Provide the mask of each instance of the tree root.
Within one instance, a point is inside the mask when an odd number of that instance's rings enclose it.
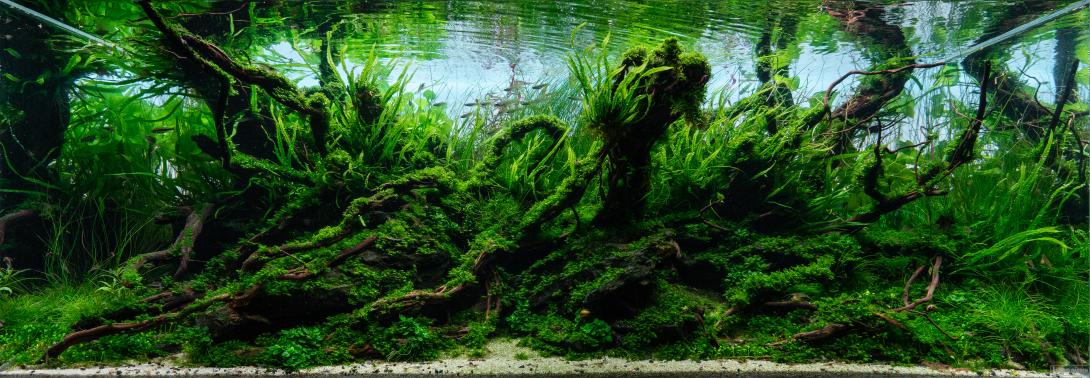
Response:
[[[397,315],[419,312],[425,308],[441,306],[471,290],[485,273],[491,270],[499,255],[505,252],[501,247],[489,244],[477,253],[470,271],[476,279],[470,282],[459,283],[451,287],[444,285],[432,290],[416,290],[398,297],[384,298],[372,303],[368,312],[369,317],[381,321],[386,321]],[[561,212],[581,199],[587,183],[596,171],[600,159],[594,163],[587,161],[580,163],[577,173],[562,184],[562,189],[534,206],[519,227],[516,238],[522,240],[515,249],[523,248],[526,244],[526,237],[534,233],[545,223],[558,216]]]
[[[942,262],[942,256],[937,256],[932,266],[932,277],[925,296],[910,302],[909,297],[909,288],[915,280],[924,270],[924,266],[917,268],[907,282],[904,289],[903,300],[905,306],[890,310],[894,312],[914,311],[916,307],[929,301],[933,298],[934,292],[939,282],[939,272]],[[787,339],[774,342],[766,345],[773,347],[777,347],[792,341],[814,342],[836,336],[852,327],[838,323],[831,323],[821,328],[811,331],[798,333]],[[898,329],[908,331],[907,326],[885,313],[877,311],[874,315]],[[941,332],[953,340],[957,339],[943,331],[926,313],[920,313],[925,317]]]
[[[357,254],[374,244],[378,236],[372,235],[355,245],[345,249],[332,259],[326,262],[326,268],[333,268],[343,263],[348,258]],[[299,281],[311,278],[314,274],[304,266],[302,266],[278,277],[282,279]]]
[[[797,333],[790,338],[770,343],[766,346],[773,347],[778,347],[793,341],[814,342],[830,338],[838,335],[851,328],[850,326],[838,323],[830,323],[819,329],[806,332]]]
[[[916,314],[925,318],[934,328],[947,337],[953,341],[957,341],[959,339],[952,335],[947,332],[925,312],[918,311],[918,310],[911,311]]]
[[[904,331],[908,331],[908,328],[904,324],[897,320],[893,318],[887,314],[880,312],[873,314],[891,325]]]
[[[518,240],[526,240],[527,236],[534,234],[543,224],[553,219],[580,200],[589,182],[597,172],[605,155],[600,153],[597,159],[585,160],[577,165],[577,173],[564,182],[556,193],[532,207],[517,229],[514,236]],[[442,305],[469,292],[477,286],[475,280],[429,290],[416,290],[400,296],[379,299],[371,304],[368,316],[379,321],[390,320],[393,316],[418,312],[426,308]],[[359,204],[346,211],[345,220],[370,210],[379,210],[388,206],[400,194],[404,194],[416,189],[443,187],[442,182],[436,177],[426,176],[422,177],[383,184],[376,189],[376,199]],[[478,252],[470,271],[477,278],[492,268],[498,254],[504,252],[494,249],[500,247],[492,246]],[[334,267],[372,245],[377,239],[377,235],[371,235],[359,243],[342,251],[327,263],[326,267]],[[328,246],[343,239],[351,234],[352,228],[343,222],[341,232],[331,239],[292,247],[277,248],[281,253]],[[314,274],[303,266],[283,274],[279,278],[287,280],[303,280],[311,278]],[[252,270],[259,266],[258,253],[254,253],[243,265],[245,269]],[[542,126],[530,122],[522,132],[526,132]],[[560,128],[545,128],[553,138]],[[548,126],[556,126],[551,122],[543,122]]]
[[[186,224],[179,238],[175,240],[175,245],[180,255],[178,268],[174,274],[174,278],[177,279],[184,275],[188,270],[188,264],[192,253],[194,242],[203,230],[204,225],[213,212],[213,205],[205,203],[200,206],[199,210],[193,212],[187,218]]]
[[[370,197],[363,197],[353,202],[353,206],[345,211],[337,233],[323,239],[301,244],[288,245],[271,248],[275,253],[281,256],[287,256],[294,253],[327,247],[340,241],[352,235],[356,230],[357,223],[354,219],[369,212],[387,210],[405,203],[399,197],[417,189],[442,188],[443,185],[438,178],[430,175],[425,175],[421,177],[413,177],[409,179],[380,185],[376,190],[376,194]],[[261,269],[271,257],[257,249],[247,254],[242,264],[241,270],[251,272]]]
[[[853,70],[849,71],[834,81],[828,86],[823,98],[823,106],[829,110],[830,98],[831,94],[834,89],[845,80],[854,75],[884,75],[895,74],[906,70],[923,69],[941,66],[947,63],[943,61],[923,64],[915,63],[891,69],[877,70],[873,71]],[[844,117],[851,118],[856,118],[849,115],[856,113],[847,110],[844,108],[831,113],[833,118],[840,118]]]
[[[56,358],[69,348],[75,345],[99,339],[106,336],[132,331],[139,331],[180,319],[185,316],[204,309],[216,302],[230,300],[232,295],[225,293],[192,306],[173,312],[161,314],[150,319],[124,323],[112,323],[70,333],[59,342],[49,347],[40,359],[38,363],[47,363],[52,359]]]
[[[129,264],[129,270],[137,272],[147,263],[165,261],[178,256],[179,265],[173,276],[176,280],[188,271],[188,264],[191,257],[194,244],[196,240],[200,235],[206,222],[212,214],[214,207],[211,203],[202,203],[196,211],[189,209],[185,225],[172,244],[167,249],[147,253],[134,257]]]
[[[493,293],[496,287],[501,286],[501,280],[499,274],[493,270],[492,275],[493,277],[491,281],[487,282],[485,286],[485,311],[484,318],[486,321],[490,319],[490,315],[494,312],[499,315],[502,310],[502,304],[501,297]],[[495,310],[492,309],[493,305],[493,298],[495,298]]]
[[[139,332],[153,327],[180,320],[194,313],[205,310],[213,304],[223,302],[230,308],[242,307],[249,303],[262,289],[262,285],[256,284],[236,294],[224,293],[208,298],[204,298],[192,291],[186,291],[180,294],[170,293],[160,293],[147,297],[143,301],[150,302],[166,298],[174,298],[165,302],[161,307],[162,311],[173,310],[161,313],[149,319],[122,323],[113,323],[101,325],[67,334],[61,341],[49,347],[37,363],[47,363],[52,359],[56,358],[72,346],[96,340],[106,336],[128,332]],[[145,313],[149,315],[154,313]]]
[[[914,201],[924,197],[940,196],[947,195],[946,191],[936,189],[926,190],[927,191],[914,190],[898,197],[881,202],[874,206],[874,209],[868,212],[854,216],[847,221],[840,229],[842,231],[854,231],[860,229],[866,225],[877,221],[884,215],[898,210]]]
[[[871,211],[851,217],[845,225],[838,227],[842,231],[856,231],[868,224],[876,221],[886,214],[893,212],[918,199],[925,197],[946,195],[946,191],[935,188],[935,182],[949,176],[959,167],[969,163],[975,158],[975,148],[987,111],[987,95],[991,73],[990,63],[984,70],[984,79],[981,83],[977,112],[969,127],[961,134],[958,143],[946,158],[946,166],[938,167],[922,173],[917,172],[917,184],[921,189],[917,189],[893,198],[886,198],[877,188],[878,179],[881,173],[882,159],[881,149],[876,148],[875,152],[876,166],[872,169],[876,170],[864,184],[864,191],[878,202]]]
[[[327,238],[311,242],[300,244],[275,247],[273,249],[277,255],[284,256],[290,256],[295,253],[326,247],[334,244],[346,238],[351,235],[352,230],[348,228],[342,228],[341,231]],[[242,271],[257,271],[267,262],[269,257],[255,251],[242,263]]]
[[[904,294],[903,298],[905,305],[901,307],[891,310],[895,312],[901,312],[914,310],[918,306],[931,300],[939,282],[939,272],[942,262],[942,256],[937,256],[934,260],[932,267],[932,277],[927,289],[926,295],[911,302],[908,301],[909,296],[908,295],[909,288],[913,282],[919,275],[922,271],[923,267],[918,268],[906,283],[904,290]]]
[[[784,301],[773,301],[764,303],[764,306],[779,309],[797,309],[816,310],[817,306],[812,303],[808,301],[796,299]]]
[[[340,252],[340,253],[327,263],[327,267],[334,267],[343,263],[347,258],[355,255],[372,245],[377,240],[377,236],[372,235],[355,245]]]
[[[453,298],[468,291],[474,285],[470,283],[465,283],[449,288],[442,286],[434,290],[416,290],[397,297],[381,299],[372,303],[371,308],[368,314],[370,318],[380,322],[388,321],[399,315],[418,313],[426,307],[442,305]]]
[[[143,303],[152,303],[159,302],[159,312],[169,312],[193,302],[198,298],[197,294],[191,289],[187,289],[180,293],[177,293],[170,291],[151,296],[142,300]]]
[[[715,229],[726,232],[730,232],[730,230],[711,221],[707,219],[704,215],[708,210],[712,210],[714,214],[714,210],[712,208],[716,205],[724,203],[724,201],[716,201],[712,202],[709,202],[709,204],[700,209],[698,215],[701,221],[706,225]]]

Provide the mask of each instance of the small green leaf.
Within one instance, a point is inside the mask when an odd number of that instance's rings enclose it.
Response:
[[[67,63],[62,71],[62,76],[70,74],[73,69],[82,61],[82,56],[78,55],[72,55],[69,59]]]

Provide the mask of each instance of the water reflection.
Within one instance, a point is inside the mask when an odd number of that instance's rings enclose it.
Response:
[[[436,88],[444,100],[501,90],[515,80],[529,82],[550,81],[566,75],[565,53],[610,36],[615,53],[631,43],[648,43],[672,35],[709,56],[714,68],[713,88],[733,87],[736,98],[758,87],[762,81],[757,58],[770,55],[781,76],[793,75],[800,80],[793,90],[802,98],[819,91],[848,70],[869,68],[898,56],[918,56],[919,61],[933,61],[978,42],[982,36],[1014,26],[1068,3],[1060,1],[932,1],[871,2],[863,1],[642,1],[620,0],[570,1],[392,1],[366,2],[349,9],[340,2],[318,1],[297,5],[307,11],[337,19],[338,36],[348,60],[357,62],[375,45],[385,57],[409,64],[417,71],[411,85]],[[1035,29],[996,49],[1015,52],[1002,57],[1011,68],[1042,81],[1038,96],[1053,99],[1058,85],[1053,68],[1059,59],[1069,59],[1076,54],[1073,47],[1087,41],[1086,29],[1078,26],[1087,19],[1084,11]],[[272,45],[268,53],[304,60],[282,43]],[[301,70],[296,73],[305,85],[317,85],[317,79]],[[777,41],[774,46],[758,46],[774,35]],[[935,80],[922,75],[923,87]]]
[[[929,63],[1073,2],[1069,0],[928,0],[894,1],[839,0],[573,0],[551,1],[527,0],[486,1],[482,0],[263,1],[223,0],[193,5],[196,9],[178,17],[191,30],[233,50],[276,67],[305,86],[318,86],[335,73],[346,76],[375,48],[385,62],[411,66],[415,73],[408,87],[436,91],[436,102],[458,104],[523,83],[555,82],[567,76],[566,55],[609,37],[613,54],[634,43],[653,43],[665,37],[676,37],[691,48],[703,52],[713,65],[712,92],[726,90],[732,102],[752,93],[769,82],[779,81],[778,101],[803,103],[848,71],[873,68],[901,57],[900,63]],[[983,52],[981,56],[999,60],[1006,70],[1024,78],[1019,84],[1032,87],[1037,100],[1055,102],[1063,70],[1074,58],[1087,63],[1087,14],[1084,10],[1049,23]],[[835,100],[843,112],[855,111],[865,118],[869,109],[852,109],[851,100],[864,96],[895,98],[903,86],[924,109],[966,94],[975,85],[972,66],[952,75],[939,69],[904,73],[882,88],[857,88],[857,77],[844,82]],[[1087,99],[1087,68],[1081,69],[1080,99]],[[946,87],[940,99],[926,93],[938,83]],[[919,115],[910,121],[920,127],[934,122]],[[323,65],[327,56],[346,65]],[[462,114],[465,108],[451,105],[450,114]]]

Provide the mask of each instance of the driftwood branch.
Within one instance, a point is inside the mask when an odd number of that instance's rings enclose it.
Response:
[[[180,255],[178,268],[174,275],[175,279],[179,278],[188,271],[188,266],[192,253],[194,244],[197,238],[203,230],[205,223],[211,215],[213,210],[213,204],[205,203],[200,206],[199,210],[195,211],[188,216],[185,227],[175,242],[176,247]]]
[[[1055,109],[1051,120],[1049,124],[1049,132],[1051,133],[1059,123],[1065,104],[1069,101],[1070,95],[1074,87],[1076,86],[1075,79],[1079,64],[1079,60],[1074,60],[1072,63],[1067,75],[1066,83],[1063,91],[1061,94]]]
[[[309,117],[311,124],[311,131],[318,153],[324,156],[327,151],[325,141],[330,122],[330,116],[325,101],[316,101],[304,95],[300,90],[284,77],[272,71],[257,68],[239,63],[217,46],[190,33],[180,26],[168,24],[151,4],[150,0],[141,0],[137,3],[155,26],[163,35],[167,42],[175,53],[202,64],[206,70],[221,75],[225,81],[234,80],[260,87],[276,101],[293,110]],[[224,116],[217,111],[216,117]],[[221,98],[220,103],[226,102]]]
[[[216,297],[178,311],[159,315],[147,320],[122,323],[112,323],[70,333],[59,342],[48,348],[39,361],[39,363],[46,363],[59,356],[66,350],[72,346],[111,335],[132,331],[139,331],[175,320],[204,309],[216,302],[225,301],[233,297],[229,294],[222,294]]]
[[[875,196],[878,190],[875,186],[879,180],[871,180],[865,185],[872,186],[863,189],[878,202],[871,211],[852,217],[841,229],[848,231],[861,229],[865,225],[876,221],[884,215],[897,210],[922,197],[945,195],[947,192],[934,187],[935,181],[949,176],[959,167],[972,161],[975,155],[975,148],[987,111],[987,95],[991,73],[990,63],[984,69],[984,79],[981,83],[977,111],[968,128],[962,133],[957,145],[947,157],[947,163],[944,167],[940,167],[924,173],[917,178],[917,184],[924,189],[917,189],[893,198],[886,199],[882,196]],[[879,160],[882,156],[876,152],[876,156]],[[882,164],[880,159],[877,164]]]
[[[918,311],[914,310],[912,312],[923,317],[937,330],[941,333],[946,336],[953,341],[957,341],[958,339],[944,330],[944,329],[925,312]]]
[[[823,104],[827,111],[829,108],[830,96],[835,87],[842,83],[845,80],[854,75],[883,75],[899,73],[899,72],[910,69],[918,69],[938,67],[947,64],[943,61],[938,62],[921,64],[911,64],[896,68],[890,69],[870,71],[856,70],[849,71],[831,83],[828,87],[824,95]]]
[[[371,235],[359,243],[343,250],[335,257],[326,262],[326,268],[332,268],[341,264],[350,257],[355,255],[374,244],[378,236]],[[299,281],[311,278],[314,274],[304,266],[302,266],[280,276],[278,278],[289,280]]]
[[[905,306],[894,309],[891,311],[898,312],[911,311],[921,304],[928,302],[933,299],[934,293],[939,283],[940,278],[939,273],[942,263],[942,256],[937,256],[934,260],[931,270],[932,275],[931,280],[927,288],[926,295],[910,303],[907,300],[907,292],[914,279],[918,277],[919,273],[922,272],[922,267],[917,269],[915,274],[910,278],[905,287]]]
[[[880,312],[874,313],[874,315],[899,329],[907,331],[909,329],[904,324],[897,320],[893,318],[887,314]]]
[[[799,309],[816,310],[817,306],[808,301],[800,300],[789,300],[787,301],[776,301],[768,302],[764,303],[765,306],[774,308],[785,309]]]
[[[25,209],[9,213],[0,217],[0,245],[4,244],[7,228],[8,226],[14,223],[31,218],[37,217],[37,213],[33,210]]]
[[[792,341],[814,342],[836,336],[849,329],[850,326],[838,323],[830,323],[821,328],[812,331],[797,333],[787,339],[766,344],[771,347],[778,347]]]
[[[904,286],[902,298],[904,306],[908,306],[910,303],[910,288],[913,283],[923,271],[927,267],[924,265],[920,265],[914,272],[906,282]]]
[[[188,271],[188,264],[191,258],[195,241],[200,236],[205,224],[213,211],[214,205],[207,203],[201,203],[196,210],[189,209],[185,225],[172,244],[165,249],[140,255],[132,259],[128,268],[138,272],[146,263],[166,261],[178,257],[179,265],[173,277],[178,279]]]
[[[339,265],[344,262],[347,258],[357,254],[367,248],[374,244],[377,239],[377,236],[371,235],[359,243],[342,251],[335,257],[327,263],[327,266],[332,267]]]
[[[708,226],[721,231],[729,232],[730,230],[711,221],[704,216],[707,211],[712,209],[715,205],[723,203],[723,201],[716,201],[712,202],[700,209],[698,215],[702,222],[703,223]]]

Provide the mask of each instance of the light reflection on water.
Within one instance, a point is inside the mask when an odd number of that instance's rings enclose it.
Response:
[[[434,102],[448,104],[447,113],[458,116],[468,109],[463,104],[490,94],[500,97],[512,83],[557,83],[567,78],[567,57],[593,43],[610,38],[608,49],[614,56],[630,45],[656,43],[665,37],[676,37],[689,47],[706,54],[713,67],[709,93],[726,92],[731,102],[753,93],[760,84],[757,73],[759,42],[763,37],[788,40],[770,49],[771,59],[787,66],[784,74],[797,82],[793,98],[802,104],[846,72],[871,68],[894,56],[915,55],[918,62],[932,62],[974,44],[987,33],[1011,28],[1070,3],[1074,0],[914,0],[910,1],[816,0],[425,0],[340,1],[313,0],[305,1],[270,1],[259,6],[262,18],[245,24],[256,59],[274,66],[304,86],[318,86],[315,68],[323,35],[315,30],[321,24],[336,25],[338,32],[330,34],[335,44],[342,47],[348,72],[358,68],[374,47],[385,62],[410,67],[414,75],[406,87],[415,90],[429,89],[437,94]],[[1023,78],[1041,102],[1053,103],[1058,81],[1057,58],[1072,53],[1081,61],[1078,102],[1090,99],[1088,52],[1090,12],[1083,10],[1031,30],[1000,47],[999,63]],[[906,90],[920,111],[906,121],[918,140],[920,131],[941,121],[931,118],[926,109],[948,105],[950,100],[972,99],[978,84],[963,71],[940,79],[938,68],[916,71]],[[882,10],[876,20],[837,15],[844,3],[869,4]],[[868,22],[881,24],[904,36],[902,48],[885,44],[890,33],[862,34]],[[859,77],[852,77],[838,88],[839,102],[848,96]],[[941,84],[941,97],[926,92]],[[956,61],[945,69],[961,71]],[[1025,17],[1008,23],[1010,14]],[[228,23],[226,15],[212,23]]]
[[[609,35],[613,54],[633,43],[652,43],[670,35],[707,55],[713,66],[712,88],[730,88],[734,100],[757,88],[755,44],[762,32],[789,14],[798,19],[797,42],[783,54],[790,60],[789,75],[799,78],[796,99],[824,90],[828,84],[849,70],[865,69],[879,63],[869,58],[877,48],[849,34],[819,1],[595,1],[452,1],[371,2],[368,11],[340,16],[349,22],[362,24],[370,31],[346,36],[347,60],[358,63],[374,45],[387,57],[411,66],[415,74],[408,88],[430,88],[439,94],[437,101],[460,105],[465,98],[500,92],[514,80],[533,83],[555,81],[567,76],[566,55]],[[883,22],[901,27],[911,51],[926,63],[969,46],[1001,15],[997,10],[1017,3],[1010,1],[959,1],[923,0],[886,3]],[[1054,96],[1055,31],[1062,27],[1078,27],[1077,41],[1084,45],[1087,39],[1085,10],[1019,36],[1018,42],[1009,47],[1009,68],[1039,82],[1038,97],[1050,101]],[[287,43],[273,44],[271,50],[292,60],[303,60]],[[915,74],[924,89],[932,85],[937,68]],[[318,85],[311,72],[297,69],[293,74],[304,85]],[[964,86],[953,85],[951,95],[961,99],[963,88],[976,87],[966,75],[961,76]],[[315,7],[337,7],[335,3],[314,2]],[[843,92],[851,88],[853,78],[839,89]],[[1086,50],[1081,50],[1079,58],[1086,62]],[[450,113],[460,113],[463,109],[453,106]],[[1067,2],[1049,2],[1060,8]]]

